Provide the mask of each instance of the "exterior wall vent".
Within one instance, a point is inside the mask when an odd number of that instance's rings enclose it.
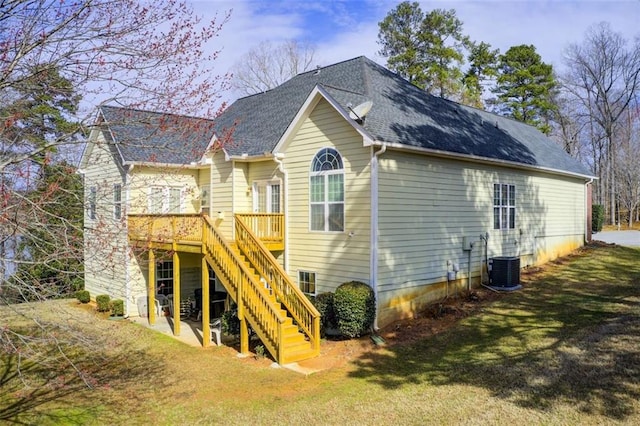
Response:
[[[520,285],[520,257],[495,257],[489,260],[490,274],[490,284],[494,287],[515,287]]]

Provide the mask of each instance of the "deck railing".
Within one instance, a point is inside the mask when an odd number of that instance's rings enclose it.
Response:
[[[258,238],[244,221],[243,216],[235,216],[235,231],[236,243],[242,252],[268,285],[276,294],[280,301],[287,309],[301,330],[305,333],[312,345],[313,350],[319,353],[320,341],[320,314],[314,306],[291,280],[271,253],[261,244]]]
[[[283,244],[284,238],[284,215],[280,213],[237,213],[233,216],[237,218],[241,218],[243,221],[263,243],[267,245],[274,244]]]
[[[268,292],[246,265],[233,250],[228,242],[210,221],[208,217],[204,217],[202,231],[203,252],[216,273],[216,279],[221,281],[238,305],[238,317],[248,319],[255,331],[261,339],[266,348],[276,360],[281,361],[284,356],[282,349],[285,317],[270,298]]]
[[[200,242],[202,234],[202,220],[200,214],[128,214],[128,233],[130,238],[134,240],[149,241],[171,242],[175,241],[196,242]]]

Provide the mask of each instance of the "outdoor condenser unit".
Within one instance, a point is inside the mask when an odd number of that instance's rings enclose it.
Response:
[[[493,287],[514,287],[520,285],[520,257],[495,257],[490,260],[490,282]]]

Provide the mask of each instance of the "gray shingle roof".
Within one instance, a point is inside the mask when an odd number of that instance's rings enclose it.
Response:
[[[200,160],[214,134],[214,123],[209,120],[199,118],[153,112],[109,106],[103,106],[99,109],[109,131],[104,132],[105,136],[116,146],[124,162],[143,162],[173,164],[183,165]]]
[[[589,170],[562,150],[559,146],[533,127],[507,118],[432,96],[414,86],[405,80],[365,57],[353,59],[301,74],[271,90],[237,100],[215,121],[218,135],[233,128],[231,138],[224,146],[230,155],[258,155],[272,151],[315,86],[320,85],[344,108],[349,104],[356,105],[370,99],[374,105],[362,125],[375,141],[480,157],[492,160],[515,162],[531,166],[590,176]]]

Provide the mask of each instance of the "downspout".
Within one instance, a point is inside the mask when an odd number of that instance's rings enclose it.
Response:
[[[590,221],[586,219],[589,217],[590,213],[588,210],[589,203],[588,196],[590,191],[589,190],[589,185],[593,184],[594,178],[592,178],[587,182],[585,184],[585,193],[584,197],[585,215],[585,243],[589,242],[588,239],[589,234],[590,235],[589,222]],[[590,219],[593,220],[593,218]]]
[[[234,217],[235,213],[235,174],[236,172],[235,167],[236,163],[235,160],[232,160],[232,175],[231,173],[232,181],[232,191],[231,196],[232,194],[231,207],[231,239],[235,241],[235,221]]]
[[[378,210],[379,201],[378,190],[378,158],[386,152],[387,145],[382,144],[380,150],[373,153],[371,164],[371,233],[370,237],[371,241],[370,266],[370,280],[376,301],[375,306],[375,312],[373,328],[377,331],[379,329],[378,324],[378,306],[379,302],[377,281],[378,261]]]
[[[285,168],[283,163],[284,155],[283,153],[276,153],[273,158],[278,165],[278,170],[282,173],[283,177],[283,189],[282,194],[284,198],[283,202],[284,218],[285,220],[283,234],[285,251],[284,249],[283,253],[283,264],[285,272],[289,273],[288,238],[289,221],[288,200],[288,172]]]
[[[128,231],[128,210],[130,203],[130,174],[134,168],[134,164],[130,164],[127,171],[125,173],[125,201],[124,206],[121,210],[125,221],[124,225],[127,244],[125,244],[124,256],[125,274],[125,302],[126,304],[125,309],[126,315],[128,318],[131,299],[131,283],[130,285],[129,256]]]

